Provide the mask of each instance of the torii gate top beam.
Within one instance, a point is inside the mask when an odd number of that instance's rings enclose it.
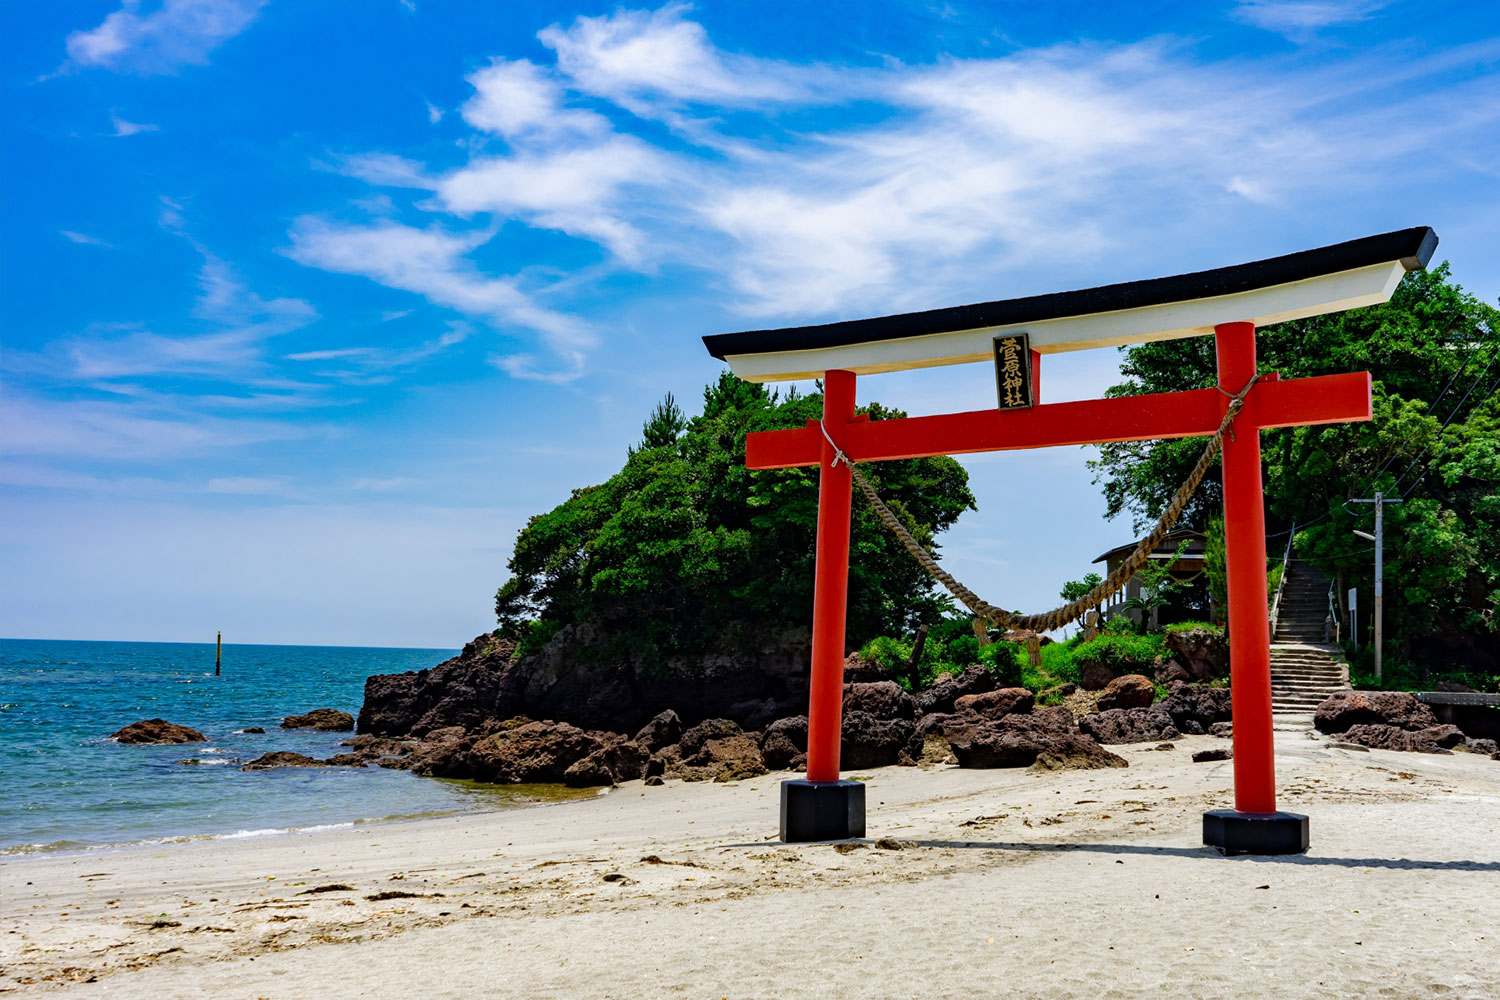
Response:
[[[1425,268],[1437,245],[1437,235],[1428,227],[1416,227],[1249,263],[1188,274],[885,317],[790,328],[704,336],[710,354],[728,363],[735,375],[752,382],[770,382],[819,377],[831,369],[863,374],[993,360],[993,338],[1008,332],[1027,332],[1032,350],[1044,354],[1210,334],[1218,324],[1244,320],[1260,326],[1385,302],[1405,272]]]

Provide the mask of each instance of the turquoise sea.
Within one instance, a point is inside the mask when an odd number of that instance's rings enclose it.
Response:
[[[367,675],[432,667],[457,650],[251,645],[225,644],[222,677],[214,677],[214,644],[67,641],[0,639],[0,855],[87,848],[207,836],[249,837],[386,818],[499,808],[526,800],[526,790],[431,779],[374,767],[240,771],[239,765],[272,750],[291,750],[322,758],[341,752],[338,744],[354,734],[278,729],[284,716],[328,706],[357,715]],[[209,742],[168,746],[125,746],[107,738],[128,723],[155,717],[196,728]],[[246,727],[263,727],[265,734],[244,734]]]

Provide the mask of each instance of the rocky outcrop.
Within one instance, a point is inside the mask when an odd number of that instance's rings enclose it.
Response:
[[[621,781],[634,780],[644,777],[646,765],[650,755],[643,745],[635,741],[622,741],[599,749],[569,766],[563,774],[564,783],[573,787],[589,787],[615,784]]]
[[[648,755],[667,746],[677,743],[682,734],[682,726],[680,718],[674,710],[668,709],[653,717],[635,734],[634,741],[646,749]]]
[[[1031,691],[1025,688],[1008,688],[960,697],[954,702],[954,712],[958,714],[973,714],[990,719],[996,719],[1012,714],[1026,714],[1031,712],[1034,706],[1035,697]]]
[[[422,671],[367,677],[363,701],[357,722],[358,732],[387,736],[423,735],[432,730],[454,726],[476,729],[488,720],[519,715],[521,710],[507,711],[501,699],[502,684],[516,647],[496,633],[479,636],[464,647],[459,656]]]
[[[854,770],[892,765],[898,763],[903,749],[911,739],[915,728],[913,723],[907,719],[891,718],[882,719],[865,712],[855,711],[842,713],[840,764],[843,769]]]
[[[1062,730],[1052,716],[1010,715],[997,720],[988,720],[965,727],[950,738],[950,746],[961,768],[994,768],[1029,767],[1045,756],[1041,769],[1055,769],[1063,767],[1122,767],[1127,765],[1123,759],[1105,750],[1093,738],[1074,732]]]
[[[1350,726],[1341,736],[1343,740],[1373,748],[1413,752],[1444,753],[1465,743],[1465,736],[1456,726],[1440,724],[1416,730],[1406,730],[1393,725],[1363,723]]]
[[[1086,691],[1103,690],[1115,677],[1113,670],[1103,664],[1095,662],[1091,662],[1083,665],[1081,669],[1080,686]]]
[[[1100,712],[1114,709],[1127,709],[1148,707],[1155,699],[1156,693],[1154,683],[1148,678],[1139,674],[1128,674],[1112,679],[1104,688],[1096,705]]]
[[[1216,688],[1199,685],[1187,685],[1176,688],[1168,697],[1152,706],[1166,712],[1171,718],[1175,727],[1185,735],[1206,735],[1215,723],[1232,721],[1232,709],[1231,692],[1229,688]]]
[[[1082,717],[1078,722],[1079,731],[1104,744],[1122,744],[1144,742],[1155,742],[1179,738],[1181,732],[1165,709],[1159,705],[1146,708],[1114,709]]]
[[[246,771],[266,770],[285,767],[325,767],[336,766],[330,761],[319,760],[296,752],[279,751],[265,754],[243,765],[241,770]]]
[[[882,719],[913,719],[916,714],[916,702],[897,682],[889,680],[849,683],[844,685],[843,712],[863,712]]]
[[[181,744],[207,741],[207,737],[197,730],[185,726],[174,724],[159,718],[155,718],[130,724],[115,732],[110,738],[122,744]]]
[[[1168,630],[1164,636],[1164,644],[1174,663],[1180,666],[1186,680],[1202,682],[1228,676],[1229,664],[1229,651],[1227,639],[1222,631],[1203,627],[1178,631]]]
[[[767,726],[761,737],[760,748],[763,761],[766,767],[773,770],[783,770],[789,767],[794,760],[807,752],[807,720],[804,715],[778,720]]]
[[[1438,725],[1438,720],[1429,707],[1408,692],[1366,691],[1341,691],[1320,703],[1315,710],[1314,725],[1319,731],[1332,734],[1343,733],[1355,725],[1375,724],[1408,731],[1422,730]]]
[[[758,726],[806,708],[809,647],[806,632],[778,635],[759,650],[659,661],[640,654],[606,653],[603,633],[591,626],[577,625],[561,629],[542,650],[520,657],[511,643],[494,633],[475,638],[459,656],[427,670],[368,678],[358,731],[384,735],[420,735],[435,729],[459,724],[472,732],[489,720],[521,715],[569,722],[580,727],[632,731],[646,724],[665,705],[672,705],[683,719],[729,718],[743,725]]]
[[[958,698],[994,690],[996,685],[993,677],[987,669],[979,664],[967,668],[959,675],[937,683],[922,693],[917,700],[918,713],[923,716],[935,713],[951,713]]]
[[[849,655],[846,659],[843,670],[843,678],[846,683],[859,683],[885,681],[894,679],[889,672],[877,662],[863,658],[858,652]]]
[[[309,728],[324,731],[353,731],[356,720],[350,714],[330,708],[318,708],[304,714],[287,716],[279,727],[284,729]]]

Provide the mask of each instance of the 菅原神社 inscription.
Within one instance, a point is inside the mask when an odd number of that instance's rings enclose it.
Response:
[[[1028,334],[1021,333],[994,338],[994,348],[999,408],[1003,410],[1033,406],[1031,359]]]

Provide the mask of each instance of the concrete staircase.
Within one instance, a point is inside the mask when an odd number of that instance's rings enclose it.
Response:
[[[1271,662],[1273,713],[1278,716],[1306,716],[1309,723],[1317,705],[1335,692],[1349,688],[1348,669],[1338,646],[1325,643],[1325,620],[1328,614],[1328,579],[1311,566],[1294,558],[1287,568],[1276,628],[1272,637]]]

